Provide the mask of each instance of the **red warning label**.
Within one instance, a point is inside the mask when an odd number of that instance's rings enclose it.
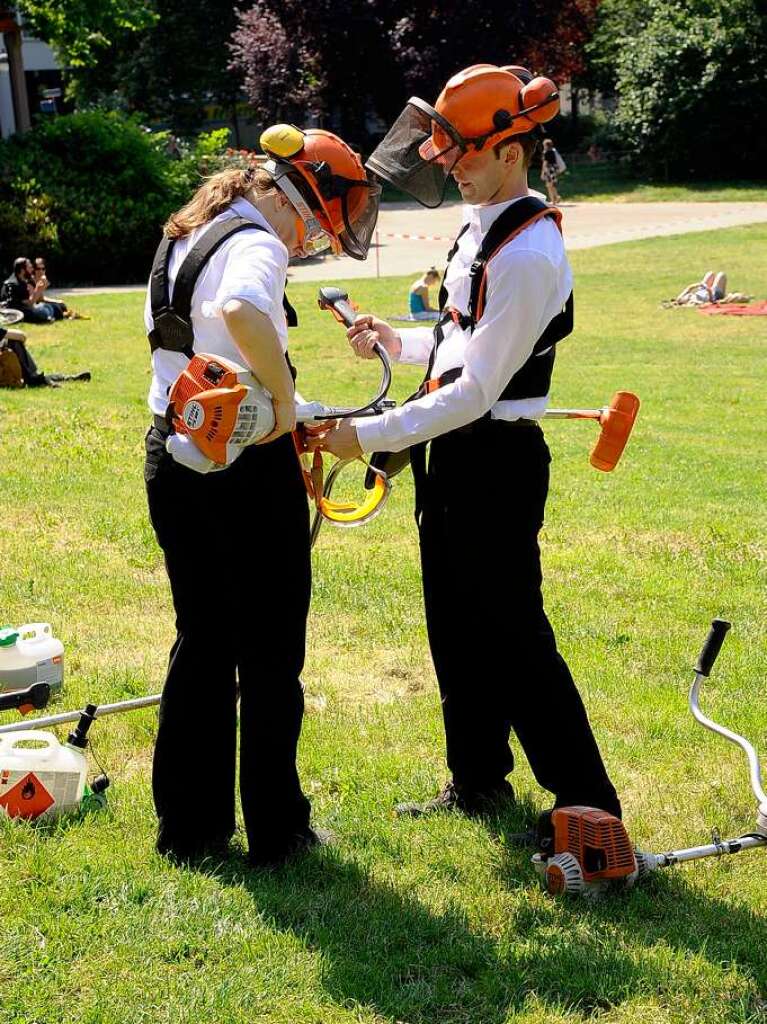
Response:
[[[30,772],[24,776],[9,790],[0,796],[0,806],[7,812],[10,817],[21,817],[31,819],[37,818],[55,804],[54,798],[34,773]]]

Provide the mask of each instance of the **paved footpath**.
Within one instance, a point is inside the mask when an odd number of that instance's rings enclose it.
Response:
[[[435,210],[426,210],[416,204],[395,203],[382,205],[373,246],[366,262],[331,256],[293,263],[289,271],[289,281],[323,281],[328,283],[352,278],[417,274],[433,265],[442,269],[447,251],[461,224],[461,203],[447,203]],[[574,250],[651,237],[703,231],[767,221],[767,202],[635,203],[591,203],[563,204],[563,226],[567,248]],[[144,285],[135,286],[73,289],[49,293],[79,295],[109,292],[144,290]]]

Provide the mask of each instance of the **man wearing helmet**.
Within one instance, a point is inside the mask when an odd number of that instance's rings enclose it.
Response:
[[[549,453],[538,421],[547,405],[556,346],[572,329],[572,277],[559,229],[560,215],[527,189],[527,168],[535,146],[533,130],[558,112],[558,91],[549,79],[532,77],[524,68],[481,64],[452,76],[434,107],[414,96],[366,166],[429,207],[440,205],[450,175],[465,202],[463,227],[451,252],[440,296],[440,319],[435,327],[396,331],[377,317],[362,314],[348,333],[353,349],[366,358],[377,340],[400,362],[428,364],[423,385],[407,404],[376,417],[332,425],[315,443],[343,458],[374,451],[373,463],[394,472],[408,450],[414,474],[428,636],[442,699],[448,762],[452,777],[438,796],[423,803],[399,805],[399,813],[420,814],[442,809],[478,812],[514,794],[506,778],[514,766],[508,735],[514,730],[540,785],[554,793],[556,806],[585,803],[620,815],[618,796],[606,772],[581,700],[544,610],[538,534],[542,525],[549,480]]]
[[[251,862],[260,865],[276,863],[318,840],[295,765],[303,713],[302,670],[310,589],[310,537],[304,484],[290,433],[295,427],[294,378],[287,354],[288,329],[297,319],[284,294],[289,257],[304,257],[330,248],[364,260],[377,213],[379,186],[369,180],[358,157],[332,133],[280,125],[265,131],[261,142],[268,158],[262,168],[230,168],[208,178],[185,206],[170,217],[153,264],[145,311],[153,373],[148,400],[154,419],[146,438],[145,478],[151,521],[165,558],[176,615],[176,634],[162,698],[153,768],[153,794],[159,822],[157,850],[182,860],[225,851],[235,827],[236,700],[240,695],[240,793]],[[174,415],[167,393],[194,355],[209,353],[214,384],[217,358],[244,365],[267,390],[273,405],[275,429],[260,442],[247,446],[229,466],[212,471],[209,458],[199,470],[174,459],[169,441]],[[189,752],[194,744],[205,751],[192,772]]]

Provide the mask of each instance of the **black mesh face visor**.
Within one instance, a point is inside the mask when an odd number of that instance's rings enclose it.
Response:
[[[344,252],[351,257],[360,260],[366,259],[376,226],[381,192],[381,186],[377,182],[343,179],[346,183],[346,187],[341,197],[341,203],[344,228],[338,232],[338,238]]]
[[[401,191],[405,192],[426,208],[435,208],[443,202],[447,183],[452,170],[467,150],[467,143],[449,122],[418,97],[411,97],[403,111],[366,163],[366,168]]]
[[[318,214],[327,230],[332,231],[344,252],[352,258],[364,260],[367,256],[377,221],[381,188],[379,183],[368,178],[348,178],[334,173],[326,161],[315,163],[296,162],[293,166],[300,167],[305,181],[307,170],[314,182],[310,187],[321,204]]]

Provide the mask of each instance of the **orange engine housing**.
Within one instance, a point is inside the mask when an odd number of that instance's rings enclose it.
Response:
[[[273,408],[268,395],[248,370],[222,357],[214,357],[201,353],[194,356],[173,384],[169,397],[172,423],[176,433],[189,435],[203,454],[219,465],[229,464],[244,447],[269,433],[274,423]]]
[[[585,883],[601,880],[616,880],[627,878],[636,872],[637,865],[632,845],[622,821],[608,812],[591,807],[579,806],[571,806],[556,809],[552,813],[552,824],[554,831],[554,854],[569,853],[577,860]]]

